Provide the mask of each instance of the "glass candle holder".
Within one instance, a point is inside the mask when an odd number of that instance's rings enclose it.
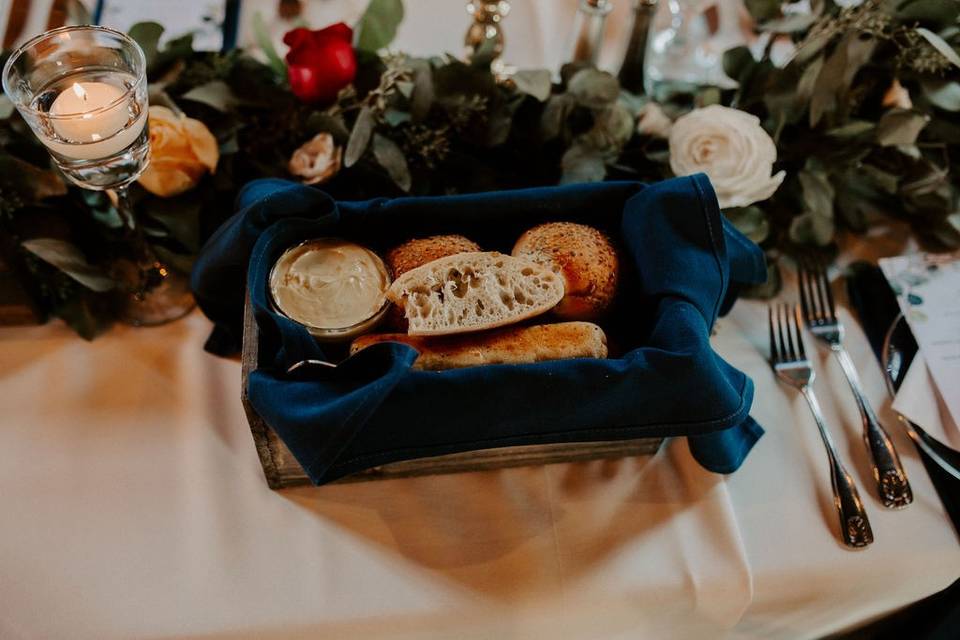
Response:
[[[136,179],[146,167],[149,148],[146,124],[148,105],[145,57],[139,46],[126,35],[106,28],[84,26],[56,29],[30,40],[10,56],[3,73],[4,89],[28,124],[68,178],[79,186],[89,189],[115,189]]]
[[[145,55],[136,42],[121,32],[97,26],[75,26],[56,29],[31,39],[11,54],[3,70],[2,79],[4,89],[21,115],[68,179],[82,188],[96,190],[113,190],[117,197],[117,208],[128,229],[135,267],[123,319],[133,324],[160,324],[184,315],[194,306],[186,278],[160,262],[146,241],[128,200],[128,187],[145,169],[149,161],[148,98]],[[117,273],[127,273],[132,269],[120,268]]]

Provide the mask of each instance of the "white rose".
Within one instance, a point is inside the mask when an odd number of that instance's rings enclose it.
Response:
[[[304,184],[315,184],[325,182],[334,176],[341,168],[342,148],[336,146],[333,137],[328,133],[320,133],[304,144],[293,153],[288,164],[288,169],[291,174],[302,178]]]
[[[689,113],[674,121],[669,138],[670,166],[675,175],[682,176],[702,172],[708,175],[716,192],[721,208],[742,207],[771,197],[786,177],[783,171],[771,176],[772,167],[777,157],[777,149],[771,138],[761,126],[758,118],[743,111],[717,105],[712,105]]]
[[[637,133],[644,135],[662,138],[668,138],[673,124],[672,120],[666,114],[658,103],[654,102],[649,102],[642,107],[638,113],[637,128]]]

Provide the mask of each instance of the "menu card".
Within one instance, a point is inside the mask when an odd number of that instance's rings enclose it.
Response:
[[[897,297],[900,307],[926,361],[930,374],[947,408],[954,423],[960,423],[960,251],[952,254],[917,254],[880,259],[880,266]]]

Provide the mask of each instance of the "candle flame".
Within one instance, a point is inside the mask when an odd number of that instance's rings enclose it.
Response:
[[[74,82],[72,87],[73,91],[81,100],[86,101],[87,99],[87,93],[83,87],[78,83]]]

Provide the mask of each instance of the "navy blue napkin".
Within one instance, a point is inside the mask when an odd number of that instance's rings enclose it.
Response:
[[[248,377],[248,396],[255,409],[277,433],[317,485],[365,468],[399,460],[501,446],[688,435],[692,454],[706,468],[723,474],[736,470],[763,431],[748,415],[753,392],[751,379],[716,355],[708,341],[715,319],[732,304],[737,287],[765,280],[763,252],[722,218],[709,179],[700,175],[650,184],[612,182],[442,197],[418,197],[338,203],[317,189],[275,179],[250,182],[238,196],[238,212],[207,242],[196,264],[192,282],[199,306],[217,325],[208,347],[219,351],[236,344],[244,300],[244,276],[261,335],[259,368]],[[407,238],[438,233],[462,233],[488,248],[508,252],[521,232],[539,222],[560,220],[585,222],[605,229],[622,243],[624,276],[616,313],[604,328],[623,355],[608,359],[579,359],[523,365],[494,365],[438,372],[411,370],[417,354],[411,347],[394,343],[377,344],[349,358],[335,370],[319,372],[314,380],[292,380],[282,374],[291,363],[306,358],[325,358],[324,351],[301,326],[271,311],[267,284],[270,267],[286,248],[305,239],[330,235],[354,240],[381,251]]]

